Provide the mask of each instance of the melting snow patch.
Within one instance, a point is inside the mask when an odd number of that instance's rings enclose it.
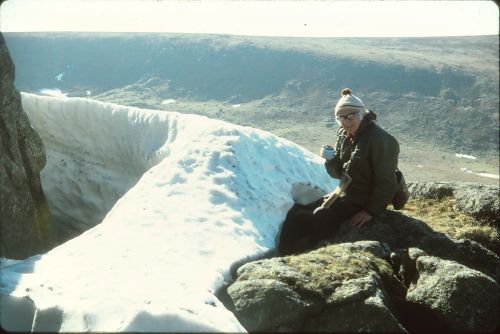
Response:
[[[55,88],[53,89],[41,89],[40,88],[39,93],[50,96],[56,97],[63,98],[67,97],[67,93],[63,93],[60,89]]]
[[[238,108],[242,105],[240,104],[236,104],[231,106],[234,108]]]
[[[171,104],[176,102],[176,100],[174,99],[166,99],[168,100],[164,100],[160,103],[163,105]]]
[[[470,174],[475,174],[479,176],[496,179],[499,179],[500,176],[496,174],[484,173],[482,172],[478,173],[468,169],[469,168],[462,167],[464,168],[460,168],[460,170],[466,172]]]
[[[477,158],[473,156],[464,154],[455,153],[455,156],[459,158],[464,158],[474,160],[478,159]]]
[[[495,174],[483,173],[475,173],[480,176],[485,177],[496,179],[500,179],[500,176]]]

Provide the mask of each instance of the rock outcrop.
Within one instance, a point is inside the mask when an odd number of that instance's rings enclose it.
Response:
[[[243,325],[251,332],[268,331],[319,332],[352,332],[365,331],[388,332],[422,332],[426,331],[453,332],[492,332],[498,329],[500,260],[496,254],[474,241],[463,239],[457,240],[433,230],[424,222],[394,211],[388,211],[372,224],[361,228],[356,228],[344,223],[333,238],[322,243],[315,250],[299,255],[266,259],[246,264],[238,269],[235,282],[227,288],[229,305]]]
[[[423,198],[440,200],[444,198],[453,196],[456,200],[456,203],[453,208],[458,211],[469,215],[480,221],[491,222],[500,228],[500,210],[499,189],[499,185],[490,185],[473,183],[443,182],[417,182],[408,184],[408,186],[411,196],[415,198]]]
[[[28,118],[22,109],[20,94],[14,86],[15,69],[4,39],[0,33],[0,178],[0,221],[1,239],[0,256],[15,259],[21,259],[48,250],[55,238],[54,233],[51,228],[49,210],[42,188],[39,174],[45,163],[45,153],[42,141],[38,135],[31,126]]]
[[[482,273],[452,261],[443,260],[430,256],[419,256],[416,262],[416,266],[419,277],[416,283],[411,285],[406,298],[408,302],[430,310],[439,319],[453,332],[469,332],[473,331],[486,332],[493,332],[498,324],[499,304],[499,287],[495,281]]]
[[[297,256],[262,260],[244,265],[238,269],[238,280],[228,288],[228,294],[234,302],[234,312],[243,325],[250,331],[323,332],[353,332],[364,331],[387,332],[404,332],[394,313],[388,292],[401,293],[404,289],[399,281],[393,276],[391,266],[379,257],[388,254],[384,246],[377,242],[357,242],[329,246],[309,253]]]
[[[429,255],[457,262],[484,273],[497,281],[500,281],[500,259],[495,253],[474,241],[466,239],[453,239],[444,233],[436,232],[424,222],[398,212],[389,210],[384,214],[377,218],[375,222],[363,228],[355,229],[347,224],[342,224],[331,242],[336,243],[353,242],[367,240],[371,240],[380,242],[388,246],[392,251],[414,247],[422,250]]]

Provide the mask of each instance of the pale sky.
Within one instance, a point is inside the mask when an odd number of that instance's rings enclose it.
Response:
[[[319,1],[232,1],[210,0],[201,1],[121,0],[7,0],[0,8],[0,31],[5,32],[53,31],[152,32],[206,33],[267,36],[330,37],[453,36],[486,35],[497,35],[499,29],[498,8],[493,1],[340,1],[329,0]]]

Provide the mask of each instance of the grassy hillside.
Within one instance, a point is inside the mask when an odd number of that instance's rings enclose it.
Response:
[[[214,35],[140,34],[25,33],[21,34],[4,34],[18,71],[16,85],[23,91],[37,91],[42,88],[58,88],[72,96],[86,96],[88,90],[95,99],[143,107],[201,114],[239,124],[263,128],[298,143],[315,153],[321,144],[334,141],[335,124],[330,110],[337,101],[341,87],[350,87],[362,98],[367,106],[379,114],[379,122],[397,137],[402,144],[401,163],[409,178],[415,180],[430,179],[499,182],[493,179],[485,179],[467,171],[498,174],[498,40],[496,36],[436,38],[279,38]],[[474,155],[480,159],[471,161],[455,157],[455,152]]]

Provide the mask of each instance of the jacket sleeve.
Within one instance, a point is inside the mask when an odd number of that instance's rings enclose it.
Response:
[[[371,216],[376,216],[385,210],[387,206],[392,200],[397,189],[397,183],[395,173],[397,168],[399,151],[399,145],[396,139],[387,133],[385,136],[378,136],[373,139],[369,158],[372,166],[373,180],[373,191],[365,209]]]
[[[327,173],[332,177],[335,178],[341,178],[342,176],[342,165],[339,158],[337,152],[335,156],[332,160],[326,161],[325,160],[325,165]]]
[[[335,151],[335,155],[333,159],[325,161],[325,167],[327,172],[331,177],[336,178],[341,178],[343,170],[341,161],[340,156],[341,147],[340,142],[340,137],[337,137],[337,142],[335,146],[336,150]]]

